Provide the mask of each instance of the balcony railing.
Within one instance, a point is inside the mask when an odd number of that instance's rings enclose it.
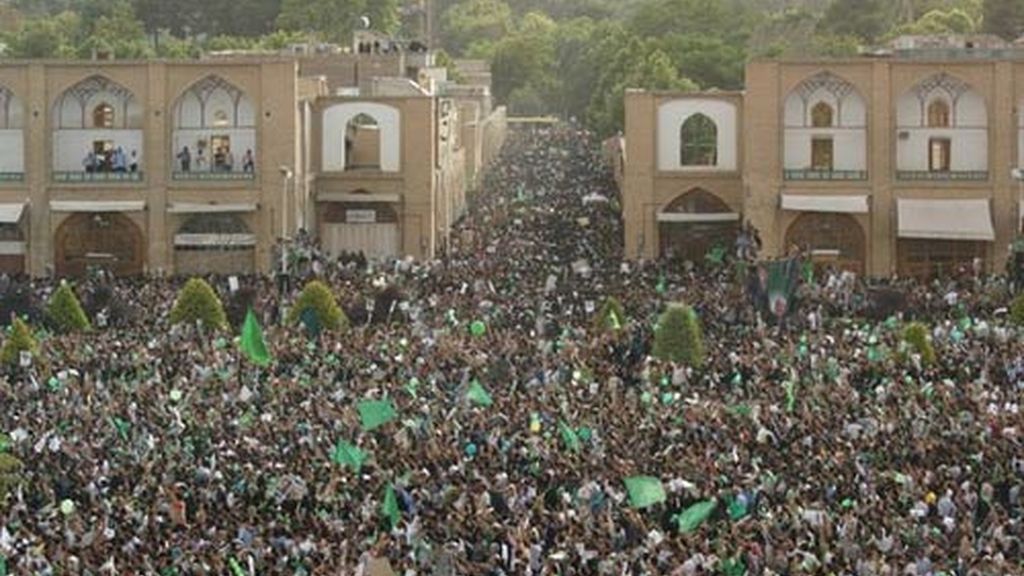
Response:
[[[989,171],[909,171],[901,170],[896,173],[897,180],[906,181],[912,181],[916,180],[927,181],[985,181],[989,179]]]
[[[858,181],[867,179],[867,171],[861,170],[826,170],[804,169],[786,169],[784,172],[784,179],[794,181]]]
[[[172,173],[172,180],[177,181],[232,181],[255,180],[255,173],[252,171],[191,171],[187,172],[177,171]]]
[[[24,172],[0,172],[0,183],[7,182],[24,182]]]
[[[60,183],[89,183],[100,182],[104,183],[117,182],[141,182],[143,179],[143,172],[139,171],[135,172],[96,172],[74,171],[53,171],[53,177],[54,181]]]

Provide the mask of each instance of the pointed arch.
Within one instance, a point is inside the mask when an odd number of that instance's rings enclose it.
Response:
[[[82,80],[63,91],[56,99],[53,109],[55,129],[84,129],[93,128],[134,129],[141,128],[142,121],[141,106],[134,93],[122,85],[102,75],[93,75]],[[113,115],[113,124],[109,126],[96,126],[93,111],[104,105],[110,107]]]
[[[827,104],[832,110],[832,122],[827,127],[866,127],[867,121],[866,115],[867,109],[866,100],[851,82],[832,72],[826,70],[817,73],[800,82],[788,95],[785,102],[785,126],[790,127],[816,127],[814,113],[821,103]]]
[[[252,101],[244,91],[219,75],[210,74],[194,82],[180,95],[175,104],[175,127],[181,129],[224,128],[251,128],[255,126],[255,113]]]
[[[4,86],[0,84],[0,130],[7,129],[19,129],[23,128],[23,113],[22,104],[19,98],[10,90]]]
[[[819,101],[811,108],[811,126],[817,128],[829,128],[834,126],[834,114],[833,107],[828,103],[824,101]]]
[[[681,157],[680,161],[682,166],[717,166],[718,128],[716,124],[710,117],[698,112],[692,115],[683,122],[680,128],[680,149]]]

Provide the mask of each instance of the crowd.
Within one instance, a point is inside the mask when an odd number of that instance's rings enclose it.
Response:
[[[1024,347],[1002,310],[1009,298],[1002,280],[971,275],[940,284],[906,285],[908,314],[928,324],[938,357],[930,365],[900,343],[905,317],[865,321],[866,290],[846,277],[826,274],[799,289],[799,308],[781,330],[759,314],[731,262],[709,267],[623,262],[618,194],[591,135],[571,127],[512,135],[440,258],[431,262],[368,263],[355,255],[340,262],[325,258],[311,241],[289,256],[298,276],[325,279],[350,313],[352,330],[318,335],[277,322],[280,304],[291,302],[301,282],[280,302],[272,279],[242,279],[254,298],[274,361],[266,370],[245,362],[230,336],[167,323],[176,280],[114,281],[115,300],[138,304],[142,311],[79,335],[43,335],[38,366],[0,382],[5,449],[25,462],[22,481],[0,510],[0,553],[10,574],[378,574],[384,560],[399,574],[476,575],[834,574],[839,575],[1024,575],[1022,537],[1024,466],[1019,405],[1024,381]],[[707,361],[699,370],[651,359],[652,324],[671,300],[692,304],[703,323]],[[659,478],[667,494],[665,501],[646,508],[632,507],[623,480],[637,475]],[[357,403],[385,398],[393,402],[398,418],[370,432],[362,429]],[[621,300],[625,313],[620,331],[595,331],[594,313],[609,295]],[[689,505],[710,500],[718,505],[703,524],[682,534],[676,522]],[[338,442],[347,442],[367,456],[359,468],[336,458]],[[40,282],[31,287],[41,301],[53,286]],[[229,299],[226,278],[212,280]]]

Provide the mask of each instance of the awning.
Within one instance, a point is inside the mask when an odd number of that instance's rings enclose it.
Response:
[[[118,212],[130,212],[141,211],[145,209],[145,201],[59,201],[55,200],[50,202],[50,210],[54,212],[84,212],[95,213]]]
[[[897,204],[898,218],[898,237],[904,238],[985,241],[993,241],[995,236],[990,209],[989,199],[959,200],[922,200],[900,199]]]
[[[320,192],[317,196],[317,201],[328,202],[374,203],[399,203],[401,200],[401,195],[397,194],[370,194],[350,193],[328,192]]]
[[[16,224],[20,221],[26,204],[23,202],[18,203],[4,203],[0,204],[0,223],[5,224]]]
[[[804,195],[782,194],[781,206],[783,210],[803,212],[838,213],[861,214],[869,212],[868,196],[864,195]]]
[[[671,213],[661,212],[657,214],[657,221],[665,223],[703,223],[726,222],[734,222],[740,220],[740,214],[732,212],[712,213]]]
[[[0,241],[0,255],[7,256],[17,256],[26,254],[26,243],[23,241]]]
[[[174,240],[174,245],[186,247],[191,246],[224,246],[228,247],[245,246],[256,246],[256,237],[252,234],[220,234],[212,233],[208,234],[196,233],[183,233],[175,235]]]
[[[222,204],[218,203],[183,203],[170,203],[167,209],[169,213],[224,213],[253,212],[257,210],[257,204],[253,203],[226,203]]]

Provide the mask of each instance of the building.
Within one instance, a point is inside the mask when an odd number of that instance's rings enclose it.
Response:
[[[279,242],[303,228],[315,232],[331,253],[363,252],[370,256],[432,258],[445,243],[449,229],[465,208],[466,195],[485,163],[502,144],[505,132],[504,109],[490,111],[489,94],[485,117],[476,96],[448,98],[405,77],[407,58],[394,53],[378,54],[375,43],[368,54],[345,54],[323,49],[310,56],[237,54],[194,61],[11,61],[0,64],[0,272],[77,276],[96,266],[120,275],[270,272],[278,266]],[[392,63],[368,77],[356,70],[373,71],[385,60]]]
[[[934,43],[920,53],[904,40],[898,51],[884,56],[830,61],[754,61],[747,65],[745,92],[691,94],[631,91],[626,96],[626,131],[618,173],[624,196],[625,242],[628,256],[641,259],[671,252],[699,262],[714,245],[731,246],[743,221],[757,227],[767,256],[781,256],[800,249],[818,262],[875,276],[892,275],[926,277],[971,265],[977,259],[990,271],[1001,270],[1010,244],[1022,228],[1021,182],[1013,171],[1024,163],[1024,58],[1008,47],[943,49],[938,60]]]
[[[282,223],[283,191],[290,183],[280,168],[297,166],[298,119],[295,62],[287,59],[266,59],[260,62],[6,62],[0,65],[0,260],[3,271],[80,276],[90,266],[103,266],[118,274],[219,271],[243,273],[265,268],[274,243],[289,227]]]

